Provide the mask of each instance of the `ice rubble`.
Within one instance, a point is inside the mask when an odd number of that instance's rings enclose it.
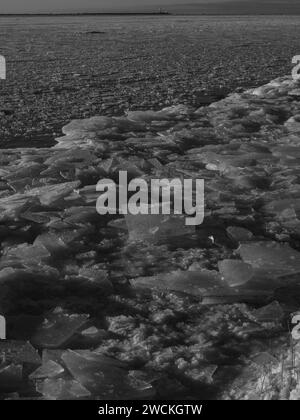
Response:
[[[284,320],[299,305],[300,175],[300,122],[299,84],[285,76],[257,89],[231,95],[207,107],[195,110],[185,106],[176,106],[157,111],[134,111],[123,117],[96,117],[69,122],[54,148],[2,150],[0,156],[0,311],[5,312],[9,321],[17,314],[20,319],[26,314],[32,316],[35,328],[16,329],[8,341],[0,343],[0,390],[4,399],[12,392],[50,399],[103,398],[151,398],[174,395],[190,397],[198,386],[205,386],[209,395],[211,383],[217,398],[247,398],[258,393],[264,397],[283,398],[276,385],[290,386],[285,398],[295,398],[299,389],[291,384],[291,371],[281,373],[290,356]],[[188,234],[178,218],[169,218],[166,230],[161,217],[127,216],[125,221],[116,216],[99,216],[96,211],[96,183],[103,177],[116,179],[119,170],[127,170],[131,178],[204,178],[206,185],[206,204],[204,224]],[[266,363],[271,366],[262,388],[260,366]],[[34,348],[43,352],[42,361]],[[247,338],[246,348],[240,338]]]

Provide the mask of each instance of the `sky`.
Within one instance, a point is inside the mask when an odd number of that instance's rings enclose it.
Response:
[[[161,4],[162,6],[176,3],[174,0],[0,0],[0,13],[13,12],[23,12],[21,11],[31,12],[64,10],[68,11],[85,10],[92,10],[111,9],[115,10],[136,7],[138,8]],[[195,2],[202,2],[202,0],[192,0]],[[184,3],[184,1],[180,0],[177,3]]]
[[[213,11],[226,10],[227,6],[233,10],[245,10],[255,3],[255,7],[258,11],[266,9],[274,10],[274,6],[285,11],[287,7],[300,8],[300,0],[206,0],[0,0],[0,13],[47,12],[52,12],[101,11],[139,11],[146,10],[144,11],[156,10],[160,6],[170,11],[203,10]]]

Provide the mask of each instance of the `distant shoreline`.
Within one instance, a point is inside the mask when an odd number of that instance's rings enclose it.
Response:
[[[157,15],[161,16],[166,15],[172,15],[172,13],[166,12],[126,12],[122,13],[118,12],[102,12],[104,13],[96,12],[95,13],[89,12],[91,13],[85,12],[81,13],[77,12],[71,13],[57,13],[53,12],[55,13],[0,13],[0,17],[11,17],[18,16],[22,17],[49,16],[88,16],[107,15],[111,16],[116,15],[120,16],[125,15]]]
[[[0,13],[0,17],[56,17],[63,16],[61,17],[71,16],[213,16],[219,17],[224,16],[288,16],[300,16],[300,12],[292,13],[240,13],[198,13],[189,13],[167,12],[161,12],[101,12],[90,12],[58,13]]]

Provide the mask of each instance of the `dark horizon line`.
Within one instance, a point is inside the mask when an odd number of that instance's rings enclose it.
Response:
[[[118,15],[116,16],[129,15],[135,16],[144,15],[156,15],[187,16],[283,16],[300,15],[300,10],[299,12],[289,13],[275,12],[271,13],[267,12],[254,13],[244,13],[240,12],[236,13],[221,13],[197,12],[193,13],[181,12],[183,13],[163,11],[161,12],[44,12],[38,13],[34,12],[32,13],[28,12],[24,13],[0,13],[0,17],[8,17],[19,16],[23,17],[42,16],[85,16]]]
[[[44,12],[38,13],[34,12],[30,13],[31,12],[21,13],[0,13],[0,16],[53,16],[51,15],[58,16],[67,16],[88,15],[171,15],[172,13],[166,11],[162,11],[160,12]]]

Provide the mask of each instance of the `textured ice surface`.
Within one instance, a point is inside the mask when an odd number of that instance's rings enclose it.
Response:
[[[88,351],[79,353],[72,351],[68,351],[61,356],[68,369],[77,380],[93,394],[102,398],[119,399],[134,399],[143,398],[146,394],[147,389],[151,390],[151,385],[145,386],[145,382],[136,380],[129,376],[125,366],[114,360],[101,355]]]
[[[140,287],[157,288],[163,290],[171,290],[198,296],[201,296],[204,290],[220,287],[226,287],[222,283],[220,275],[214,271],[203,270],[201,271],[191,271],[181,272],[179,271],[154,277],[138,278],[131,281],[135,287]]]
[[[7,149],[1,151],[0,190],[0,312],[7,316],[11,337],[0,345],[0,353],[4,356],[3,377],[11,377],[9,392],[19,391],[19,377],[23,374],[27,390],[33,398],[32,381],[43,399],[170,397],[174,394],[186,398],[213,393],[217,398],[241,399],[257,393],[273,399],[283,398],[278,388],[286,387],[286,398],[297,395],[297,389],[280,364],[291,366],[288,325],[288,316],[299,309],[300,238],[299,137],[299,118],[298,83],[285,76],[258,89],[234,94],[199,110],[177,105],[161,111],[141,110],[119,118],[100,116],[71,122],[64,129],[65,136],[58,138],[58,147],[37,149]],[[120,170],[128,170],[129,179],[142,176],[144,180],[185,177],[205,180],[205,222],[189,232],[181,217],[132,215],[100,215],[96,212],[97,182],[104,177],[117,181]],[[31,328],[24,320],[23,333],[15,326],[15,315],[37,317]],[[262,388],[261,367],[270,362],[277,373],[267,376]],[[34,347],[43,351],[42,362]]]
[[[31,340],[37,347],[48,348],[58,348],[64,346],[72,337],[79,329],[85,325],[90,315],[80,314],[70,314],[66,313],[60,308],[56,308],[55,310],[47,315],[42,325],[40,325]]]

